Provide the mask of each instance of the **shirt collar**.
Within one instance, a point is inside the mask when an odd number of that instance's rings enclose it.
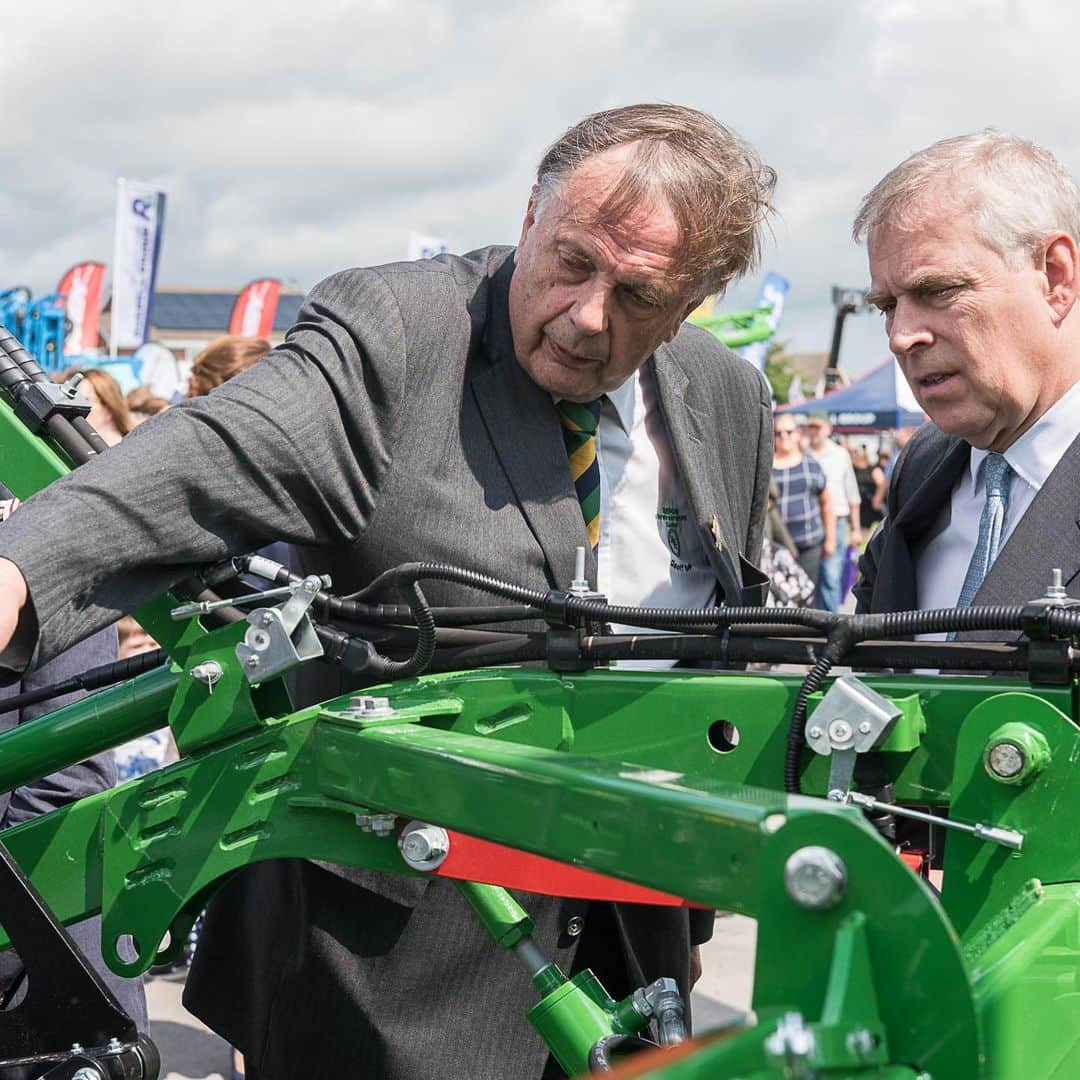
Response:
[[[1068,448],[1080,434],[1080,382],[1077,382],[1004,452],[1004,457],[1015,473],[1036,491],[1040,490]],[[972,448],[970,462],[972,487],[976,490],[979,471],[989,451]]]
[[[637,391],[640,371],[633,374],[614,390],[607,392],[605,396],[613,408],[618,422],[624,431],[628,434],[632,431],[636,407],[636,403],[640,396]],[[552,399],[556,404],[563,399],[553,394]]]

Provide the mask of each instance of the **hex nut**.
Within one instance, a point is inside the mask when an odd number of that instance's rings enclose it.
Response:
[[[838,905],[846,892],[846,869],[840,857],[830,849],[817,845],[810,845],[797,850],[788,857],[784,867],[784,879],[786,891],[791,899],[800,906],[809,910],[829,910]]]

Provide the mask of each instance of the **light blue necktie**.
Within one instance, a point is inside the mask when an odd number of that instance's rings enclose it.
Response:
[[[977,541],[956,606],[961,608],[969,606],[998,555],[1003,525],[1008,503],[1009,486],[1013,471],[1003,455],[989,452],[984,462],[985,495],[986,500],[981,517]]]

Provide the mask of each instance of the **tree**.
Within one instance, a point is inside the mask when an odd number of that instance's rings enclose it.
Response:
[[[786,354],[787,342],[773,341],[767,347],[764,374],[768,381],[777,404],[787,404],[791,384],[796,374],[789,362]]]

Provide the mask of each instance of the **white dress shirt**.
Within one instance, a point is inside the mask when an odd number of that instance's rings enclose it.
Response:
[[[695,608],[713,605],[717,580],[710,566],[687,493],[675,466],[668,430],[660,407],[654,374],[643,369],[607,395],[601,409],[597,435],[597,456],[601,481],[600,535],[597,551],[597,588],[615,605]],[[652,661],[620,662],[618,667],[669,667],[674,662]],[[633,633],[632,627],[613,625],[614,633]]]
[[[985,501],[984,464],[988,451],[972,448],[969,467],[959,477],[953,489],[950,501],[942,510],[930,534],[931,538],[915,561],[918,607],[923,610],[955,606],[978,538],[979,525]],[[1002,529],[1001,549],[1068,448],[1080,433],[1080,385],[1079,381],[1003,453],[1013,471],[1009,486],[1008,503]],[[941,639],[945,634],[919,635],[926,639]],[[1046,585],[1051,580],[1049,566],[1046,575]]]

